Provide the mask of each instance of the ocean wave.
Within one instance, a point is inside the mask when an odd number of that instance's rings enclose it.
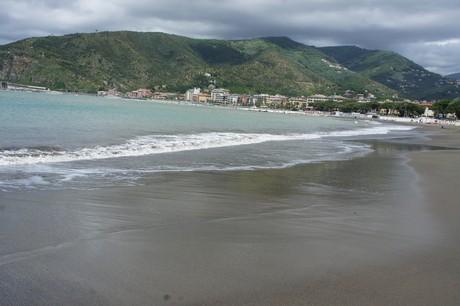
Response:
[[[327,132],[306,134],[287,134],[283,135],[269,134],[245,133],[221,133],[217,132],[186,135],[154,135],[140,136],[129,140],[123,144],[104,146],[99,146],[71,151],[66,151],[59,147],[12,148],[8,148],[0,149],[0,166],[26,165],[33,164],[66,162],[141,156],[156,154],[195,150],[199,150],[233,146],[248,145],[274,141],[310,140],[329,137],[347,137],[369,135],[387,134],[392,131],[397,130],[411,130],[413,127],[393,125],[395,126],[377,126],[359,129]]]
[[[156,174],[177,173],[204,171],[220,172],[270,170],[291,168],[303,164],[317,163],[334,160],[335,161],[352,159],[366,155],[373,151],[370,145],[351,142],[333,141],[333,145],[324,151],[318,152],[309,152],[303,155],[301,150],[300,154],[294,154],[295,158],[284,158],[285,154],[275,159],[271,156],[253,156],[245,161],[237,160],[211,161],[206,158],[192,163],[184,162],[162,163],[139,163],[134,165],[131,161],[127,163],[112,163],[71,165],[63,163],[37,163],[18,168],[5,168],[0,174],[0,191],[8,192],[14,190],[59,190],[63,189],[90,190],[106,187],[142,185],[142,180]],[[325,144],[321,140],[320,146]]]

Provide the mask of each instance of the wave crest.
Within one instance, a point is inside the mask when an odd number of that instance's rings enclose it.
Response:
[[[376,126],[378,127],[324,133],[302,134],[289,134],[283,135],[267,134],[245,133],[221,133],[217,132],[186,135],[154,135],[140,136],[129,140],[123,144],[85,148],[73,151],[68,151],[62,150],[58,147],[21,148],[17,149],[12,148],[0,150],[0,166],[4,166],[78,161],[141,156],[156,154],[234,146],[257,144],[272,141],[308,140],[329,137],[344,137],[379,134],[386,134],[393,130],[409,130],[413,128],[402,126],[388,126],[390,127]]]

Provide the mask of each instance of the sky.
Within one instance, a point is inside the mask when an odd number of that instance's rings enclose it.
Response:
[[[196,38],[235,39],[244,39],[269,36],[286,36],[298,42],[319,47],[326,46],[353,45],[368,49],[378,49],[397,52],[429,70],[443,75],[460,72],[460,0],[454,0],[258,0],[66,0],[0,0],[0,45],[27,38],[76,33],[90,33],[98,31],[116,31],[123,30],[147,32],[161,32]]]

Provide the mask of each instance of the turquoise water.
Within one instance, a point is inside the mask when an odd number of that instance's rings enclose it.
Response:
[[[307,163],[358,158],[372,152],[372,147],[354,140],[365,138],[398,137],[410,132],[411,127],[386,124],[370,121],[341,120],[336,118],[314,117],[300,115],[245,111],[236,109],[160,102],[103,98],[77,95],[0,91],[0,191],[7,192],[19,189],[89,189],[139,184],[141,178],[150,178],[163,172],[220,171],[271,169],[284,168]]]

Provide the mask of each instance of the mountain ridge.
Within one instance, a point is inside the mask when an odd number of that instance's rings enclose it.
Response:
[[[366,76],[399,92],[402,96],[411,98],[434,99],[442,99],[454,97],[459,95],[458,85],[447,78],[433,72],[428,71],[421,66],[410,60],[394,52],[381,50],[369,50],[353,46],[341,46],[337,47],[324,47],[319,49],[349,68]]]
[[[126,91],[144,87],[155,89],[185,92],[187,88],[214,86],[227,88],[236,93],[264,93],[296,96],[320,93],[329,94],[340,93],[350,90],[358,93],[371,92],[382,99],[397,95],[414,99],[429,99],[459,96],[458,86],[399,55],[388,51],[362,49],[357,47],[329,47],[319,48],[302,44],[287,37],[266,37],[242,40],[197,39],[165,33],[118,31],[31,38],[0,46],[0,79],[23,84],[48,87],[55,90],[93,92],[113,87]],[[424,80],[414,84],[413,74]]]
[[[451,78],[456,80],[460,80],[460,71],[459,73],[455,73],[443,76],[446,78]]]

